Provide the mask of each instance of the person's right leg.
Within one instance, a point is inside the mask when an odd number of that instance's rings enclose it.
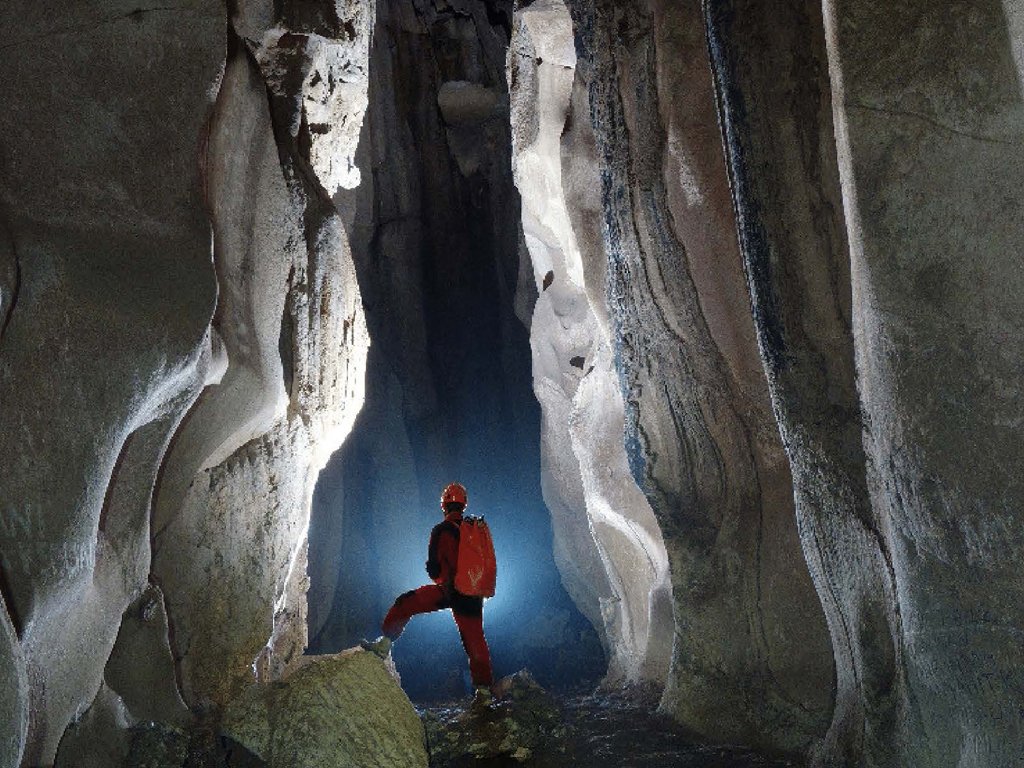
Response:
[[[382,623],[382,634],[394,641],[400,636],[411,617],[418,614],[440,610],[448,607],[443,588],[438,585],[426,585],[417,589],[404,593],[397,598]]]
[[[464,648],[468,657],[473,685],[477,687],[485,687],[490,688],[493,684],[493,675],[489,649],[483,630],[483,619],[482,612],[463,613],[453,610],[453,616],[458,627]]]

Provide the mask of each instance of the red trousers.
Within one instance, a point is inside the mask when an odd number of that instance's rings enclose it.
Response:
[[[472,681],[475,686],[490,686],[493,682],[493,674],[488,646],[483,631],[482,605],[478,612],[472,604],[465,611],[454,605],[442,586],[434,584],[424,586],[399,596],[387,614],[382,625],[383,634],[394,640],[400,636],[411,617],[418,614],[451,608],[453,617],[458,628],[465,651],[468,657]],[[473,598],[461,598],[472,603]]]

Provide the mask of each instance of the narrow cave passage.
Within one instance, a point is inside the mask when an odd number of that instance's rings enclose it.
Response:
[[[1022,344],[1024,209],[1024,20],[1019,3],[847,0],[193,0],[172,4],[6,0],[0,7],[5,108],[0,111],[0,768],[574,768],[989,768],[1019,764],[1024,750],[1024,664]],[[498,674],[530,669],[468,699],[463,655],[448,615],[417,618],[395,649],[404,691],[383,647],[359,648],[396,594],[424,582],[425,534],[438,519],[437,491],[455,478],[470,487],[470,511],[487,514],[497,537],[502,574],[486,620]]]
[[[599,635],[566,593],[554,561],[550,514],[541,495],[540,410],[532,389],[529,310],[537,296],[522,244],[519,197],[513,182],[505,64],[510,9],[496,2],[470,15],[431,8],[409,16],[397,2],[381,2],[370,60],[369,100],[357,160],[364,182],[337,202],[350,218],[352,246],[372,342],[367,363],[366,401],[349,438],[322,473],[314,497],[310,533],[309,652],[334,653],[378,634],[380,621],[395,596],[425,583],[426,536],[441,517],[437,499],[444,484],[456,479],[469,489],[469,513],[486,515],[495,537],[499,569],[498,594],[486,604],[485,626],[498,678],[526,666],[545,687],[592,686],[607,670]],[[464,654],[449,613],[414,617],[393,653],[407,693],[416,701],[461,696],[469,683]]]

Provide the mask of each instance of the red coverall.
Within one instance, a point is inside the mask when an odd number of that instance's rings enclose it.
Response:
[[[383,621],[382,632],[393,640],[398,638],[413,615],[450,608],[467,654],[474,686],[492,686],[493,674],[488,646],[483,631],[483,598],[462,595],[453,588],[458,552],[459,523],[462,519],[461,514],[449,514],[446,519],[432,529],[428,551],[427,573],[436,582],[405,593],[398,597]]]

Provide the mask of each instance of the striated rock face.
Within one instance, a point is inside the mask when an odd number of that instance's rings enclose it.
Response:
[[[671,588],[668,582],[668,558],[654,514],[629,472],[622,438],[624,417],[603,290],[604,249],[598,235],[579,220],[582,208],[600,185],[586,93],[576,82],[572,24],[568,9],[558,0],[534,3],[518,12],[509,59],[515,177],[523,202],[523,228],[539,295],[530,327],[535,394],[543,409],[541,426],[544,499],[553,515],[556,557],[565,585],[596,627],[601,628],[610,661],[606,682],[665,681],[672,641]]]
[[[148,9],[113,1],[68,9],[47,3],[5,5],[0,26],[16,55],[3,55],[0,70],[12,87],[0,126],[5,139],[0,154],[0,396],[1,586],[9,620],[0,636],[5,685],[4,764],[49,764],[68,723],[87,710],[103,683],[133,718],[158,716],[169,721],[188,717],[178,691],[192,705],[223,702],[252,677],[255,657],[260,674],[275,675],[304,645],[304,551],[310,498],[316,473],[343,438],[360,404],[366,337],[345,232],[329,198],[339,184],[356,183],[351,158],[366,97],[366,56],[372,15],[358,3],[237,4],[225,56],[225,13],[218,4],[196,3]],[[136,602],[151,579],[163,586],[152,611]]]
[[[323,766],[351,766],[355,768],[427,768],[427,755],[423,724],[407,698],[379,659],[366,652],[357,650],[309,661],[282,681],[254,686],[226,709],[221,733],[262,760],[268,768],[319,768]]]
[[[998,469],[1019,454],[1019,395],[1010,382],[1022,361],[999,340],[1022,326],[1014,252],[1021,240],[1018,154],[1024,122],[1011,32],[999,6],[916,4],[885,14],[872,3],[828,3],[827,42],[819,6],[810,3],[780,12],[774,4],[708,3],[708,22],[730,155],[744,254],[765,366],[792,465],[803,542],[830,624],[837,667],[837,698],[833,726],[815,761],[825,765],[990,765],[1014,762],[1021,753],[1021,726],[1005,717],[1023,693],[1016,629],[1020,586],[1013,573],[1023,543],[1010,519],[1018,485]]]
[[[346,435],[361,404],[367,339],[355,273],[342,223],[330,199],[337,185],[358,179],[344,160],[354,152],[355,131],[330,127],[360,120],[365,106],[366,60],[372,15],[355,3],[344,13],[332,3],[286,3],[275,16],[269,4],[247,3],[234,15],[229,59],[213,117],[205,162],[219,277],[224,287],[213,324],[228,364],[218,384],[206,390],[190,413],[164,465],[154,513],[154,577],[164,590],[182,691],[189,704],[224,704],[256,675],[273,679],[305,648],[305,549],[312,489],[320,469]]]
[[[675,624],[674,648],[663,706],[706,738],[797,752],[825,731],[831,700],[831,674],[826,627],[802,557],[793,512],[791,481],[759,368],[734,230],[698,3],[597,2],[570,2],[577,38],[577,75],[587,88],[600,172],[607,303],[626,412],[625,440],[630,466],[660,525],[671,568]]]
[[[6,105],[0,118],[0,426],[0,566],[4,602],[18,637],[16,648],[8,624],[0,634],[2,666],[30,685],[4,686],[5,711],[13,710],[12,727],[2,726],[5,765],[17,764],[26,703],[32,711],[25,764],[49,764],[68,721],[86,709],[98,689],[123,611],[145,584],[149,573],[150,493],[169,439],[203,383],[210,355],[209,325],[217,294],[197,162],[202,132],[224,59],[224,11],[217,3],[185,2],[172,9],[111,1],[96,3],[8,2],[0,10],[5,52],[0,57],[0,74],[7,85]],[[181,16],[189,18],[187,34],[181,34]]]
[[[868,739],[895,728],[897,623],[894,589],[887,562],[888,552],[867,493],[864,453],[860,445],[862,424],[855,379],[848,262],[834,145],[830,93],[820,10],[811,2],[782,14],[768,3],[735,14],[725,3],[709,6],[708,22],[734,179],[734,195],[742,224],[740,235],[765,366],[793,470],[795,496],[804,545],[829,622],[837,668],[837,696],[832,728],[822,754],[854,764]]]
[[[1020,80],[1024,38],[1020,10],[1001,3],[909,4],[888,15],[869,2],[826,2],[828,39],[855,308],[853,324],[872,509],[889,552],[899,636],[894,702],[898,718],[893,724],[868,722],[864,759],[869,764],[984,766],[1015,763],[1024,752],[1024,727],[1016,713],[1024,696],[1020,629],[1024,624],[1020,566],[1024,543],[1019,511],[1024,489],[1019,471],[1024,449],[1020,380],[1024,357],[1018,339],[1024,329],[1020,252],[1024,237],[1024,198],[1019,181],[1024,170],[1024,97]]]

